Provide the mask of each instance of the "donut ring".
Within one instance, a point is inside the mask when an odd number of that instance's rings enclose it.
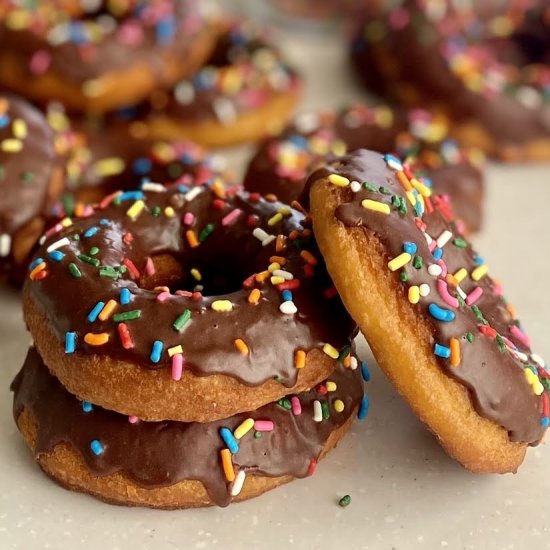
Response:
[[[43,231],[48,204],[60,193],[64,185],[63,154],[63,140],[53,130],[40,112],[23,100],[12,95],[0,93],[0,276],[21,282],[30,253]]]
[[[484,184],[481,168],[483,159],[479,151],[457,147],[453,141],[446,139],[447,127],[439,118],[424,110],[409,110],[383,105],[368,105],[359,103],[348,106],[338,111],[310,112],[304,113],[278,135],[268,138],[260,145],[249,163],[244,180],[245,189],[263,194],[272,193],[280,200],[289,203],[294,200],[308,201],[302,196],[305,180],[311,169],[324,161],[327,155],[338,156],[362,147],[382,151],[394,151],[401,156],[415,169],[431,180],[436,193],[449,195],[457,215],[465,224],[468,231],[478,231],[481,225]]]
[[[437,2],[429,0],[404,0],[387,13],[375,15],[359,26],[352,43],[352,60],[360,77],[370,89],[386,97],[392,97],[408,105],[426,105],[427,101],[449,119],[452,134],[464,145],[479,147],[488,154],[508,161],[527,160],[546,160],[550,158],[550,104],[547,97],[550,68],[538,59],[506,54],[507,49],[518,50],[511,43],[530,28],[522,23],[531,12],[519,9],[516,2],[509,2],[497,9],[487,10],[482,19],[470,10],[475,3]],[[503,23],[507,35],[505,48],[498,34],[503,32]],[[542,17],[543,3],[536,2],[535,11]],[[518,64],[513,57],[521,57]]]
[[[327,384],[292,397],[293,410],[289,410],[290,399],[284,399],[282,404],[270,403],[251,413],[238,414],[227,419],[199,424],[168,421],[155,423],[139,421],[76,399],[50,374],[35,350],[31,348],[21,371],[12,384],[14,395],[14,417],[25,440],[43,470],[52,478],[67,488],[88,493],[111,503],[172,509],[212,505],[226,506],[232,501],[246,500],[294,479],[312,475],[318,460],[335,446],[351,425],[363,396],[360,372],[339,366],[328,381],[334,390],[327,393]],[[229,473],[225,474],[221,462],[224,443],[218,433],[223,426],[232,431],[250,418],[257,421],[251,431],[239,438],[239,449],[232,457]],[[315,421],[313,410],[315,400],[326,404],[327,415]],[[246,475],[244,485],[240,481]]]
[[[277,50],[265,39],[265,30],[249,21],[227,23],[225,31],[220,34],[213,52],[203,67],[190,79],[181,79],[170,93],[156,92],[150,101],[148,121],[152,137],[171,140],[184,137],[208,147],[221,147],[257,140],[282,126],[289,117],[298,99],[300,88],[300,80],[296,72],[288,66]]]
[[[310,176],[313,227],[329,271],[347,309],[363,331],[381,367],[418,416],[433,432],[449,454],[470,470],[478,472],[515,472],[523,460],[527,446],[539,444],[549,423],[549,399],[550,377],[541,359],[530,352],[530,342],[501,295],[501,289],[487,274],[487,267],[448,219],[448,210],[416,180],[407,176],[407,170],[396,157],[359,149],[354,153],[330,163]],[[353,181],[366,183],[354,193]]]
[[[331,374],[340,359],[349,355],[349,339],[356,333],[328,278],[302,214],[280,203],[266,201],[256,194],[239,193],[230,198],[220,185],[166,188],[157,184],[144,184],[143,189],[107,196],[91,216],[54,227],[34,256],[23,293],[25,317],[37,348],[48,367],[72,394],[106,408],[148,420],[208,421],[256,408],[290,393],[310,388]],[[114,379],[120,381],[120,390],[112,387]]]
[[[44,103],[59,99],[69,110],[102,112],[142,101],[160,86],[170,86],[178,79],[193,73],[207,57],[213,44],[213,37],[193,0],[157,0],[153,2],[133,1],[128,5],[123,2],[121,15],[116,11],[117,3],[103,4],[98,12],[83,14],[79,19],[68,19],[66,11],[51,9],[47,10],[27,11],[20,8],[9,8],[0,22],[0,83],[28,98]]]

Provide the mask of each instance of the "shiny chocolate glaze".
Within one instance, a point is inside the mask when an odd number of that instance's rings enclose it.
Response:
[[[487,274],[476,281],[475,269],[483,265],[483,261],[473,250],[450,219],[447,205],[436,196],[426,199],[426,212],[422,215],[414,211],[394,170],[390,165],[400,161],[372,151],[359,150],[354,153],[330,163],[313,174],[310,179],[312,184],[332,174],[343,175],[351,181],[366,182],[372,186],[353,193],[349,187],[342,190],[342,202],[335,212],[335,217],[346,226],[362,228],[379,239],[389,260],[403,253],[405,243],[413,243],[416,247],[415,260],[409,262],[395,274],[406,296],[410,287],[427,284],[431,292],[415,306],[411,305],[431,330],[430,346],[439,345],[449,347],[451,338],[458,339],[462,359],[457,366],[451,366],[451,360],[433,356],[443,371],[461,383],[469,390],[475,408],[480,415],[502,426],[508,431],[510,440],[536,445],[544,435],[548,418],[541,418],[543,400],[547,400],[548,376],[539,359],[531,355],[528,339],[519,328],[519,322],[511,314],[497,284]],[[453,234],[446,244],[442,245],[442,267],[450,274],[456,275],[460,291],[444,278],[445,270],[439,277],[427,270],[437,262],[427,242],[437,241],[446,230]],[[391,212],[387,215],[365,208],[362,203],[366,198],[390,205]],[[448,311],[455,318],[450,321],[439,321],[429,312],[435,307]],[[468,306],[469,297],[476,288],[484,292],[475,302]],[[450,306],[438,286],[442,284],[456,304]],[[527,382],[526,370],[531,370],[535,380]],[[466,271],[463,278],[457,274],[463,267]],[[398,199],[407,207],[398,209]],[[437,246],[433,253],[438,254],[441,249]]]
[[[11,388],[14,393],[13,411],[16,422],[23,410],[30,412],[38,425],[34,453],[36,457],[53,451],[57,444],[66,443],[79,454],[92,474],[98,476],[121,473],[128,477],[131,482],[148,489],[170,486],[185,480],[197,480],[203,483],[212,501],[222,507],[231,502],[230,484],[226,481],[220,462],[220,452],[225,446],[218,432],[223,426],[233,430],[248,418],[273,421],[275,429],[257,434],[254,429],[239,440],[239,452],[233,455],[234,467],[249,474],[271,477],[290,475],[297,478],[307,477],[311,460],[317,460],[331,433],[344,424],[357,409],[363,395],[362,383],[359,371],[339,366],[329,379],[336,384],[336,391],[326,393],[325,385],[297,395],[303,411],[298,416],[288,409],[287,400],[266,405],[253,412],[239,414],[223,420],[205,423],[187,423],[172,421],[150,422],[139,421],[131,423],[126,416],[88,404],[83,404],[65,390],[58,380],[50,374],[35,349],[31,347],[22,369],[13,382]],[[328,404],[329,417],[319,422],[313,420],[313,403],[315,399]],[[90,442],[97,439],[104,448],[98,456],[91,451]],[[333,408],[336,399],[342,400],[345,408],[340,414]]]

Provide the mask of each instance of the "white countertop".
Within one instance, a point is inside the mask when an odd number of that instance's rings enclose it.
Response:
[[[132,549],[255,548],[430,549],[537,549],[550,547],[548,527],[550,482],[550,450],[543,445],[530,451],[518,475],[495,476],[470,474],[448,458],[379,372],[365,345],[358,348],[371,367],[372,380],[366,388],[371,401],[370,415],[363,423],[357,422],[348,437],[319,466],[313,478],[299,480],[253,500],[223,509],[216,508],[169,512],[124,508],[104,504],[86,495],[69,492],[57,486],[40,472],[18,433],[12,420],[9,384],[20,367],[30,340],[22,322],[18,292],[0,287],[0,549],[79,548]],[[550,165],[516,167],[497,165],[488,170],[488,191],[485,230],[474,239],[494,274],[503,282],[507,297],[515,304],[540,354],[550,358],[550,294],[547,289],[550,276],[550,233],[548,203],[550,199]],[[345,101],[364,97],[349,74],[342,42],[327,32],[321,37],[295,32],[282,34],[282,45],[307,77],[303,107],[336,106]],[[347,508],[338,507],[338,499],[348,493],[353,499]],[[231,155],[235,163],[247,153],[243,151]]]

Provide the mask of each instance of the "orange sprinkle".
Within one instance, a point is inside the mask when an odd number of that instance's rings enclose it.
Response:
[[[298,201],[294,200],[293,200],[290,205],[293,208],[304,214],[306,213],[305,209],[304,208]]]
[[[280,256],[271,256],[269,260],[271,264],[272,263],[277,263],[281,265],[281,266],[285,265],[287,260],[284,257]]]
[[[450,338],[451,361],[451,365],[455,367],[459,367],[461,360],[461,354],[460,343],[457,338]]]
[[[74,208],[74,216],[77,217],[83,217],[86,211],[86,205],[82,202],[77,202]]]
[[[414,189],[413,188],[409,180],[406,175],[403,171],[398,171],[396,174],[397,178],[401,184],[405,191],[411,191]]]
[[[169,292],[170,290],[168,286],[156,286],[155,288],[154,286],[154,291],[159,293],[164,292]]]
[[[257,304],[259,301],[261,297],[261,293],[259,289],[253,289],[250,293],[248,297],[248,302],[252,304]]]
[[[110,299],[105,305],[101,311],[98,316],[99,320],[104,321],[108,319],[111,315],[117,306],[117,302],[113,299]]]
[[[305,367],[306,359],[306,355],[305,351],[301,350],[297,350],[295,356],[295,368],[300,369]]]
[[[285,246],[285,237],[282,235],[278,235],[276,239],[276,244],[275,246],[276,252],[281,252],[284,250]]]
[[[191,248],[195,248],[199,246],[199,242],[195,233],[193,230],[187,230],[186,232],[186,236],[188,243],[191,247]]]
[[[507,304],[506,308],[510,314],[514,319],[516,319],[517,311],[514,305],[510,304]]]
[[[268,278],[271,276],[270,272],[266,270],[266,271],[261,272],[256,275],[256,281],[259,282],[263,282]]]
[[[268,194],[266,194],[264,198],[265,198],[266,201],[271,202],[277,202],[278,199],[276,195],[272,193]]]
[[[222,199],[226,197],[226,193],[225,188],[222,182],[218,180],[217,180],[212,184],[211,189],[218,198]]]
[[[349,368],[351,365],[351,356],[349,353],[343,360],[343,366],[347,368]]]
[[[249,353],[249,349],[246,343],[241,339],[236,339],[234,342],[236,349],[243,355],[248,355]]]
[[[303,230],[301,235],[303,236],[301,237],[307,237],[311,236],[312,232],[311,229],[307,228]]]
[[[288,236],[290,240],[294,240],[298,238],[299,236],[299,232],[296,230],[292,230],[289,234]]]
[[[318,264],[318,260],[310,252],[306,250],[302,250],[300,254],[303,259],[310,265],[314,266]]]
[[[31,271],[29,276],[31,280],[35,280],[38,273],[42,271],[46,268],[46,262],[42,262],[39,264]]]
[[[233,465],[232,460],[231,452],[226,447],[220,451],[221,460],[222,462],[222,466],[225,477],[228,482],[233,482],[235,479],[235,473]]]
[[[453,274],[447,273],[446,277],[445,278],[446,282],[453,287],[457,287],[459,285],[459,281],[457,279]]]
[[[87,333],[84,338],[84,341],[88,344],[94,346],[99,346],[104,344],[109,341],[109,333],[100,333],[96,334],[92,333]]]

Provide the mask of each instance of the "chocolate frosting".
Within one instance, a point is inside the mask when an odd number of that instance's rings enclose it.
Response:
[[[531,355],[528,340],[519,327],[519,323],[511,314],[497,284],[487,274],[477,281],[472,278],[473,271],[484,263],[450,221],[445,202],[435,197],[425,200],[434,210],[421,216],[415,213],[391,164],[397,161],[372,151],[361,150],[328,164],[310,177],[311,184],[331,174],[340,174],[351,181],[366,182],[374,187],[374,191],[364,187],[355,194],[347,187],[342,192],[342,203],[335,212],[336,218],[346,226],[362,228],[379,239],[389,260],[403,253],[405,243],[414,243],[418,249],[413,255],[417,259],[409,262],[395,274],[396,281],[406,276],[406,282],[400,283],[405,295],[411,286],[429,285],[430,293],[414,307],[431,331],[430,346],[440,345],[448,348],[451,337],[459,340],[461,360],[458,366],[452,366],[450,360],[434,356],[443,371],[461,383],[469,390],[475,408],[480,415],[502,426],[508,431],[510,440],[536,445],[545,433],[548,417],[542,414],[542,402],[548,399],[548,375],[537,357]],[[435,242],[447,229],[453,235],[442,248],[442,265],[453,275],[463,268],[469,273],[458,283],[462,293],[458,307],[449,306],[437,287],[447,279],[429,273],[428,268],[436,262],[427,241],[428,234]],[[387,215],[365,208],[362,203],[366,198],[390,205],[391,213]],[[429,312],[434,306],[451,312],[454,318],[451,322],[439,321]],[[465,303],[477,288],[484,292],[471,306]],[[452,299],[456,300],[460,292],[450,284],[444,285]],[[401,213],[395,207],[399,198],[407,207],[406,213]],[[524,372],[530,369],[537,382],[528,383]],[[537,388],[542,397],[533,393]],[[426,231],[419,229],[423,223]]]
[[[240,439],[238,453],[233,456],[234,467],[249,474],[272,477],[288,475],[298,478],[307,477],[311,460],[317,460],[330,434],[345,423],[356,410],[363,394],[360,372],[339,366],[330,378],[336,385],[335,392],[321,393],[315,389],[297,395],[301,403],[302,413],[298,415],[276,403],[268,404],[253,412],[239,414],[227,419],[206,423],[186,423],[173,421],[129,423],[128,417],[93,405],[91,412],[85,412],[81,402],[66,391],[56,378],[50,374],[35,349],[31,347],[21,370],[11,385],[14,396],[13,410],[16,421],[23,410],[29,411],[38,423],[37,439],[34,451],[36,456],[52,452],[57,444],[66,443],[76,450],[94,475],[101,476],[121,472],[138,485],[147,489],[170,486],[185,480],[197,480],[203,483],[212,501],[223,507],[231,502],[230,489],[225,479],[220,462],[220,451],[224,446],[219,434],[219,428],[226,427],[233,431],[244,419],[272,420],[275,429],[255,438],[253,430]],[[329,417],[319,422],[313,420],[313,400],[325,401],[328,405]],[[99,456],[89,450],[92,440],[99,440],[104,450]],[[346,406],[342,412],[336,412],[333,404],[337,398]]]
[[[539,59],[533,59],[524,67],[512,66],[507,59],[500,59],[500,48],[492,48],[490,28],[503,28],[490,22],[495,20],[487,14],[488,21],[484,23],[473,14],[461,13],[458,17],[452,2],[440,2],[437,7],[424,0],[403,0],[393,3],[389,13],[371,17],[358,26],[351,48],[351,56],[359,76],[370,89],[382,95],[396,98],[408,104],[425,105],[426,101],[444,105],[451,118],[460,122],[474,121],[482,125],[499,146],[516,146],[534,139],[550,137],[550,106],[545,93],[548,76],[548,67],[538,64]],[[490,14],[511,25],[512,35],[522,29],[514,16],[512,3],[507,3],[512,13],[490,10]],[[464,5],[466,12],[471,3]]]
[[[55,135],[42,114],[25,101],[9,94],[0,93],[0,239],[6,239],[7,244],[0,245],[0,271],[8,271],[12,269],[14,259],[12,255],[11,240],[14,235],[34,218],[40,216],[44,213],[48,197],[49,187],[58,159],[55,144]]]
[[[75,332],[77,339],[75,355],[97,355],[125,360],[145,368],[161,368],[171,363],[167,349],[182,344],[186,368],[198,375],[226,374],[250,385],[259,385],[274,377],[287,387],[294,385],[297,375],[294,360],[296,350],[309,350],[329,343],[336,348],[343,347],[356,331],[338,297],[326,293],[332,286],[303,216],[282,204],[244,193],[220,200],[221,188],[214,186],[195,187],[189,191],[176,186],[169,190],[143,193],[144,209],[132,219],[127,213],[141,198],[122,194],[87,218],[75,220],[73,225],[47,238],[35,255],[46,262],[45,274],[27,282],[26,292],[48,318],[58,341],[51,344],[63,348],[67,332]],[[282,256],[283,277],[295,278],[285,284],[300,285],[287,295],[280,283],[264,272],[272,263],[272,256]],[[120,343],[116,314],[137,310],[139,317],[124,322],[133,339],[133,347],[126,350]],[[166,254],[179,261],[179,273],[155,275],[145,267]],[[171,294],[163,303],[157,299],[159,292],[147,289],[153,283],[191,291],[201,284],[203,293],[190,296]],[[116,301],[116,311],[105,320],[88,321],[88,316],[97,303]],[[110,340],[99,347],[84,342],[86,333],[106,334]],[[47,249],[59,242],[64,244],[57,250],[64,255],[59,262],[51,258]],[[269,242],[261,235],[263,243],[251,233],[259,227],[274,238]],[[151,357],[155,341],[162,342],[162,351],[156,363]],[[188,309],[191,318],[178,329],[172,325]],[[248,298],[253,287],[261,291],[258,304],[249,303]],[[283,301],[296,305],[297,312],[284,313],[279,309]],[[219,300],[229,300],[232,311],[215,311]],[[239,338],[247,344],[250,353],[240,353],[234,345]],[[186,236],[189,230],[194,230],[199,246],[191,247]],[[263,271],[265,282],[250,281],[243,286],[243,281]],[[120,295],[122,288],[130,292],[130,302],[122,306]],[[281,248],[277,247],[276,235],[287,243]],[[200,283],[192,275],[195,269],[201,274]],[[193,223],[187,226],[189,215],[194,217]],[[129,259],[136,268],[126,268]],[[72,275],[76,266],[81,277]],[[229,223],[227,215],[237,217]]]
[[[244,181],[244,188],[264,194],[272,193],[285,203],[297,199],[306,205],[308,198],[303,191],[306,178],[311,168],[324,162],[327,155],[332,158],[360,148],[365,148],[380,151],[396,151],[400,156],[415,158],[415,168],[421,168],[433,184],[436,193],[450,195],[457,213],[471,231],[480,228],[482,213],[483,178],[475,152],[459,148],[451,141],[440,138],[442,132],[433,116],[428,111],[401,109],[382,104],[378,105],[353,104],[336,112],[312,112],[301,115],[279,135],[266,139],[259,147],[249,164]]]

